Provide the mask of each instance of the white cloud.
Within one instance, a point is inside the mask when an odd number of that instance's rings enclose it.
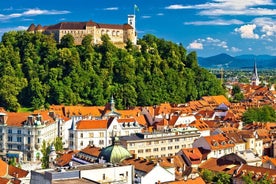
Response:
[[[117,7],[108,7],[110,8],[106,8],[103,10],[112,11],[116,11],[120,9]]]
[[[203,44],[198,42],[196,39],[194,42],[193,40],[192,44],[191,42],[187,48],[190,49],[202,50],[203,48]]]
[[[10,27],[4,28],[0,28],[0,34],[3,33],[14,30],[26,30],[29,28],[25,26],[18,26],[16,27]]]
[[[244,25],[239,28],[236,28],[235,31],[236,32],[240,34],[241,38],[254,39],[259,39],[259,35],[254,33],[254,31],[256,28],[256,24],[246,24],[248,25]]]
[[[186,22],[183,23],[186,25],[219,25],[223,26],[228,25],[239,25],[244,23],[245,22],[235,19],[228,20],[216,19],[218,20],[202,21]]]
[[[63,14],[67,14],[71,12],[64,10],[60,11],[56,10],[49,10],[33,9],[27,9],[29,10],[19,13],[15,13],[9,14],[3,15],[5,14],[0,14],[0,21],[5,21],[10,20],[16,18],[25,17],[41,15],[52,15]]]
[[[144,19],[148,19],[152,17],[150,16],[145,16],[147,15],[143,16],[140,16]]]
[[[164,13],[157,13],[157,16],[164,16]]]
[[[218,9],[204,10],[199,13],[201,15],[215,16],[230,15],[245,15],[249,16],[250,15],[254,16],[261,15],[259,16],[268,15],[276,15],[276,10],[274,9],[255,8],[254,8],[251,8],[247,9]]]
[[[221,48],[227,50],[225,51],[229,51],[229,48],[227,42],[222,40],[210,37],[205,37],[207,38],[200,38],[196,40],[195,40],[191,43],[189,44],[187,48],[190,49],[201,49],[201,51],[204,47],[213,48]],[[231,49],[232,51],[232,48]]]
[[[264,17],[260,17],[262,18],[255,18],[252,22],[258,26],[256,27],[260,27],[261,30],[260,30],[263,34],[262,33],[261,38],[265,39],[269,39],[267,40],[271,39],[269,38],[276,35],[276,20],[274,20],[270,18]]]
[[[230,51],[231,50],[233,52],[241,52],[242,50],[236,47],[231,47]]]
[[[177,9],[186,9],[190,8],[190,6],[188,7],[189,6],[185,6],[178,4],[173,4],[175,5],[171,5],[164,8],[167,9],[172,9],[176,10]]]
[[[275,5],[272,0],[243,0],[245,1],[237,0],[212,0],[212,2],[208,2],[203,4],[189,5],[175,4],[165,7],[165,9],[196,9],[200,10],[199,15],[219,16],[222,15],[255,15],[253,16],[260,15],[276,15],[276,10],[268,7],[274,5]],[[258,6],[265,6],[268,8],[261,8]]]

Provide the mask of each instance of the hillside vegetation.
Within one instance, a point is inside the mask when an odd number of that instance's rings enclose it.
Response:
[[[57,104],[74,105],[78,104],[89,105],[105,105],[113,95],[116,101],[116,105],[118,109],[127,108],[139,105],[152,105],[164,102],[177,103],[182,103],[191,100],[199,99],[202,95],[216,95],[224,93],[220,81],[206,70],[198,66],[197,60],[197,56],[195,52],[187,53],[184,47],[163,39],[159,39],[152,35],[146,35],[138,41],[140,48],[134,47],[129,41],[124,49],[117,48],[111,43],[106,35],[102,37],[103,45],[91,46],[91,37],[87,35],[80,46],[75,46],[72,35],[65,35],[58,45],[52,37],[38,33],[34,34],[23,31],[12,31],[4,34],[0,45],[0,105],[10,111],[16,111],[21,107],[32,107],[33,109],[46,108],[51,104]]]

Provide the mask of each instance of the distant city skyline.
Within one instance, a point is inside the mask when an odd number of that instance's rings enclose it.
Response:
[[[146,34],[152,34],[159,38],[163,38],[177,43],[181,43],[189,52],[196,51],[198,55],[204,57],[216,55],[222,53],[226,53],[232,56],[247,54],[263,55],[262,54],[276,55],[276,3],[272,0],[247,0],[243,1],[237,0],[187,0],[183,1],[179,0],[162,1],[158,0],[152,0],[148,1],[144,0],[100,0],[72,0],[68,1],[62,0],[56,1],[50,0],[46,1],[38,0],[10,0],[10,1],[0,1],[0,37],[7,31],[16,30],[26,30],[30,24],[41,24],[42,26],[55,24],[59,22],[68,22],[87,21],[92,20],[98,23],[117,24],[127,23],[127,14],[134,14],[134,6],[137,5],[136,12],[136,27],[139,39]]]

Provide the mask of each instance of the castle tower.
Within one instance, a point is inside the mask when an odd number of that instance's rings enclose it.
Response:
[[[251,85],[256,86],[258,86],[260,83],[257,71],[256,61],[254,64],[253,74],[251,80]]]
[[[135,15],[128,15],[128,24],[132,26],[134,29],[135,31],[135,22],[136,24],[135,19]]]
[[[136,45],[137,44],[137,40],[136,25],[135,14],[130,14],[132,15],[128,15],[128,24],[132,26],[133,28],[133,32],[134,30],[135,37],[133,41],[133,44]]]

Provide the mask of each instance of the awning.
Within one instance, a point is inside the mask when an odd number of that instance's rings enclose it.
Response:
[[[8,153],[5,155],[9,158],[19,158],[19,154],[15,153]]]

